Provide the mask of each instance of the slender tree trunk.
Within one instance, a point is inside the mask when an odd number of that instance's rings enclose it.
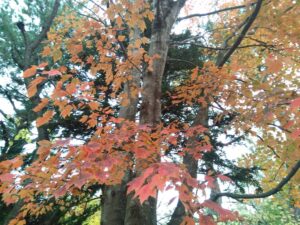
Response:
[[[36,64],[39,62],[33,62],[34,55],[38,54],[36,51],[37,48],[41,46],[42,41],[46,38],[47,33],[52,25],[53,21],[57,14],[60,6],[60,0],[55,0],[53,6],[51,13],[49,17],[46,21],[40,33],[36,36],[34,40],[29,40],[29,37],[26,32],[26,29],[21,29],[20,31],[23,37],[25,51],[22,60],[17,60],[20,58],[13,55],[13,59],[19,68],[24,71],[29,68],[32,64]],[[3,218],[3,225],[9,224],[10,220],[16,217],[19,213],[24,204],[23,200],[19,200],[14,206],[9,215],[6,216],[6,218]],[[42,126],[37,128],[38,135],[37,142],[41,140],[49,140],[49,132],[46,126]],[[29,99],[34,107],[40,103],[41,99],[39,96],[39,90],[36,95]],[[26,78],[24,81],[28,90],[31,78]],[[37,113],[32,112],[35,119],[41,116],[41,112]],[[36,150],[32,153],[32,160],[36,159],[35,158]]]
[[[101,225],[123,225],[125,222],[126,209],[127,201],[127,183],[130,181],[132,172],[128,170],[125,175],[121,184],[110,186],[106,186],[102,189],[101,210]],[[126,97],[129,101],[127,105],[120,108],[119,117],[131,121],[135,121],[137,111],[138,99],[138,95],[136,91],[132,90],[140,87],[140,72],[136,68],[132,70],[132,79],[127,81],[124,86],[124,92],[126,95]],[[133,44],[140,36],[140,32],[137,28],[133,30],[133,35],[131,41]],[[134,54],[138,49],[132,49],[130,54]]]
[[[180,225],[186,215],[186,213],[183,205],[179,199],[178,202],[173,213],[169,222],[168,221],[168,225]],[[189,173],[193,178],[197,178],[198,162],[193,156],[187,153],[186,153],[183,158],[183,163],[186,167]],[[207,127],[208,123],[208,107],[201,107],[193,123],[193,126],[197,126],[201,125],[205,127]],[[194,137],[189,139],[187,145],[191,146],[195,145],[193,144],[197,138],[198,137]]]
[[[127,195],[127,184],[131,178],[131,172],[128,170],[121,184],[110,186],[106,186],[102,189],[101,212],[101,225],[123,225],[125,222]],[[129,101],[128,105],[121,108],[120,113],[120,118],[123,118],[127,120],[134,121],[137,110],[138,96],[132,96],[130,92],[131,87],[136,88],[139,84],[139,75],[137,71],[135,71],[133,80],[126,82],[124,90],[127,94]]]

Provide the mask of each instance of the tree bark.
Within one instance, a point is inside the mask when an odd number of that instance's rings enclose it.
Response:
[[[102,188],[101,211],[101,225],[123,225],[125,222],[126,209],[127,201],[127,184],[130,180],[132,175],[131,171],[127,170],[124,178],[121,184],[110,186],[106,185]],[[120,108],[119,117],[124,119],[128,121],[135,121],[137,111],[138,99],[138,95],[132,93],[137,93],[132,91],[134,89],[139,88],[140,84],[140,72],[135,67],[132,71],[132,79],[127,81],[124,86],[124,92],[128,100],[129,100],[126,106],[123,106]],[[131,40],[134,43],[140,36],[140,32],[138,28],[133,30],[133,36]],[[138,49],[132,49],[130,54],[134,54]],[[122,126],[122,124],[119,125]]]
[[[153,61],[153,66],[145,73],[143,78],[142,101],[140,119],[140,123],[154,127],[161,122],[161,90],[162,78],[164,71],[168,50],[169,41],[171,29],[179,13],[185,2],[185,0],[180,0],[176,2],[169,0],[156,0],[154,3],[154,20],[152,24],[152,31],[149,52],[149,56],[157,56]],[[153,225],[157,224],[156,213],[156,198],[150,198],[141,205],[137,199],[133,199],[131,194],[127,201],[127,207],[125,219],[125,225]],[[136,172],[137,177],[142,171],[138,165],[146,162],[141,162],[137,161],[136,164],[137,171]]]
[[[173,213],[169,222],[168,221],[168,225],[180,225],[183,220],[184,217],[187,216],[185,210],[184,206],[179,199],[178,202]],[[183,163],[186,167],[189,173],[193,178],[197,178],[198,160],[197,160],[190,154],[186,153],[183,158]],[[208,123],[208,107],[206,107],[202,106],[199,110],[195,119],[192,126],[197,126],[201,125],[205,127],[207,127]],[[194,137],[189,139],[187,145],[192,146],[193,146],[195,141],[198,137]]]

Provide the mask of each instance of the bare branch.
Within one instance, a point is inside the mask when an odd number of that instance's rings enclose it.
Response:
[[[199,44],[195,43],[183,42],[172,42],[171,45],[183,45],[187,44],[194,45],[200,48],[211,50],[217,51],[222,50],[228,50],[232,47],[220,47],[206,46]],[[271,48],[275,48],[275,45],[259,44],[248,44],[250,45],[245,45],[237,47],[237,49],[248,48],[254,47]]]
[[[60,0],[55,0],[52,11],[49,17],[43,26],[41,31],[37,38],[28,46],[28,48],[30,52],[34,51],[46,36],[49,30],[56,15],[57,15],[58,9],[60,5]]]
[[[196,67],[199,66],[194,63],[190,61],[182,59],[176,58],[167,57],[167,61],[173,61],[184,62]]]
[[[281,180],[276,187],[266,192],[255,194],[239,194],[226,192],[220,193],[218,193],[213,196],[211,196],[211,200],[214,201],[221,197],[228,197],[236,199],[248,199],[265,198],[275,194],[279,192],[293,177],[296,174],[300,167],[300,159],[292,168],[291,170],[286,177]]]
[[[181,20],[189,19],[195,17],[201,17],[217,14],[223,12],[239,9],[248,7],[249,6],[255,5],[257,3],[255,2],[248,5],[240,5],[226,8],[210,12],[201,14],[193,14],[183,17],[178,18],[177,21],[178,22],[183,21]]]
[[[263,2],[263,0],[258,0],[258,1],[254,10],[252,14],[248,19],[247,23],[245,25],[240,34],[237,38],[235,42],[231,47],[220,60],[216,63],[218,67],[222,67],[227,61],[234,52],[238,47],[244,38],[251,26],[255,20],[259,12]]]

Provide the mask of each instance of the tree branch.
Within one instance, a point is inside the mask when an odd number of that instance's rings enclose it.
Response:
[[[222,193],[217,193],[213,196],[211,196],[211,200],[214,201],[221,197],[229,197],[235,199],[246,199],[265,198],[275,194],[281,190],[292,178],[297,172],[299,170],[300,166],[300,159],[292,168],[288,175],[284,178],[281,181],[276,187],[266,192],[255,194],[239,194],[226,192]]]
[[[255,20],[259,12],[263,2],[263,0],[258,0],[258,1],[254,10],[252,14],[248,19],[248,20],[240,34],[237,38],[235,42],[231,47],[225,54],[216,64],[218,67],[222,67],[227,61],[234,52],[238,47],[244,38],[251,26]]]
[[[53,7],[53,9],[49,17],[43,26],[41,31],[37,38],[28,46],[29,51],[31,51],[31,52],[35,50],[45,37],[50,28],[55,17],[57,15],[58,9],[60,5],[60,0],[55,0]]]
[[[195,17],[201,17],[217,14],[223,12],[239,9],[248,7],[250,5],[238,5],[240,6],[235,6],[222,9],[206,13],[198,14],[193,14],[183,17],[178,18],[177,21],[178,22],[183,21],[181,20],[189,19]],[[257,3],[255,2],[253,3],[251,3],[250,6],[254,5]]]
[[[200,48],[216,51],[223,50],[228,50],[232,47],[220,47],[206,46],[199,44],[195,43],[183,42],[172,42],[171,45],[176,45],[176,46],[180,45],[184,45],[188,44],[190,45],[194,45]],[[275,46],[274,45],[260,44],[248,44],[250,45],[245,45],[237,47],[237,49],[249,48],[256,47],[271,48],[275,48]]]

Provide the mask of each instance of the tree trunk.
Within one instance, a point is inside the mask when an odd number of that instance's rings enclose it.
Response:
[[[140,119],[141,124],[152,126],[154,127],[161,122],[161,90],[162,78],[164,71],[168,50],[168,45],[171,29],[179,13],[185,2],[185,0],[179,0],[176,2],[169,0],[156,0],[154,3],[154,20],[152,26],[152,31],[149,52],[149,56],[159,56],[154,58],[152,68],[148,69],[147,73],[145,73],[143,78],[142,101]],[[157,224],[156,213],[156,199],[151,197],[141,205],[137,199],[133,199],[132,195],[128,196],[125,220],[125,225],[153,225]],[[137,176],[141,174],[142,170],[139,165],[148,163],[144,161],[142,162],[137,161],[136,164],[137,169],[136,174]]]
[[[33,62],[34,56],[38,54],[35,50],[41,46],[42,42],[45,38],[53,22],[53,21],[57,14],[60,6],[60,0],[55,0],[53,6],[51,13],[49,17],[46,21],[40,33],[36,36],[34,40],[29,40],[29,36],[27,34],[25,29],[21,29],[20,31],[23,37],[25,51],[22,60],[16,60],[20,57],[15,57],[13,53],[13,59],[19,68],[24,71],[30,67],[33,63],[37,64],[39,62]],[[16,217],[19,213],[24,204],[25,203],[21,200],[14,205],[9,215],[2,219],[4,220],[3,225],[9,224],[10,220]],[[37,128],[38,135],[37,142],[41,140],[49,140],[49,133],[46,126],[42,126]],[[39,96],[39,90],[37,94],[29,99],[33,104],[33,108],[34,107],[39,104],[41,100]],[[23,79],[28,90],[31,78]],[[35,119],[41,116],[41,112],[36,113],[31,110]],[[35,159],[36,149],[32,154],[31,158],[32,162]]]
[[[169,222],[168,221],[168,225],[180,225],[183,220],[184,217],[187,216],[183,205],[179,199],[178,202],[173,213]],[[186,153],[183,158],[183,163],[186,167],[189,173],[193,178],[197,178],[198,162],[193,156],[187,153]],[[208,107],[204,107],[202,106],[199,110],[199,111],[194,121],[192,126],[196,126],[201,125],[205,127],[207,127],[208,123]],[[188,140],[188,144],[187,145],[193,146],[193,141],[194,143],[197,138],[198,137],[193,137]]]
[[[110,186],[105,185],[102,189],[101,210],[101,225],[123,225],[125,222],[126,209],[127,201],[127,184],[131,178],[131,172],[128,170],[121,184]],[[136,114],[137,112],[138,96],[137,94],[133,95],[133,89],[139,88],[140,84],[140,73],[136,68],[132,70],[132,79],[127,81],[124,86],[124,92],[126,95],[126,97],[129,101],[126,106],[121,107],[119,114],[119,117],[130,121],[135,121]],[[140,31],[136,28],[133,32],[134,34],[131,41],[134,43],[140,36]],[[137,49],[132,49],[130,54],[134,54]]]

